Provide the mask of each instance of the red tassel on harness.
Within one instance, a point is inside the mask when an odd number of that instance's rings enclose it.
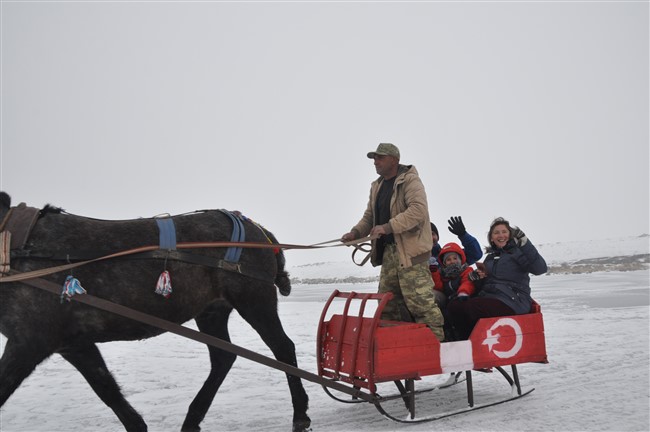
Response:
[[[163,296],[166,298],[170,298],[172,291],[171,280],[169,272],[166,270],[161,273],[158,279],[156,286],[155,293]]]

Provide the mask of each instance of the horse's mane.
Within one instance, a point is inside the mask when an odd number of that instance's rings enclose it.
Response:
[[[53,206],[50,204],[46,204],[43,209],[41,209],[39,213],[39,218],[49,213],[55,214],[59,214],[65,211],[61,208]],[[11,198],[9,194],[1,190],[0,195],[0,208],[4,208],[9,209],[11,206]]]
[[[59,214],[63,212],[65,210],[59,207],[52,206],[51,204],[46,204],[40,212],[40,217],[44,216],[48,214]]]

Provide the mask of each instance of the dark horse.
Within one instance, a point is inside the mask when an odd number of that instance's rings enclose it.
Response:
[[[94,262],[75,268],[72,272],[89,294],[176,323],[181,323],[194,319],[201,332],[229,342],[228,320],[233,308],[257,331],[278,361],[297,367],[294,344],[284,331],[277,312],[277,287],[283,295],[288,295],[291,289],[282,251],[268,248],[244,248],[239,261],[241,268],[252,270],[248,276],[214,267],[178,260],[136,255]],[[58,353],[80,372],[103,402],[113,410],[128,431],[147,431],[147,426],[140,414],[127,402],[105,363],[96,344],[101,342],[144,339],[161,334],[163,330],[73,301],[60,301],[59,297],[20,282],[0,283],[0,331],[8,339],[0,363],[0,407],[40,363],[54,353]],[[72,215],[48,205],[41,210],[22,250],[30,252],[28,257],[18,255],[10,261],[12,270],[23,272],[63,265],[66,261],[92,252],[97,256],[159,244],[159,229],[154,219],[106,221]],[[178,243],[230,241],[234,223],[226,214],[216,209],[172,217]],[[190,406],[182,427],[182,431],[197,431],[216,394],[237,356],[209,345],[211,372]],[[294,409],[292,430],[301,431],[309,429],[308,398],[300,378],[287,374]],[[244,218],[246,242],[277,242],[268,231]],[[154,292],[159,275],[165,268],[171,275],[173,292],[167,299]],[[187,249],[187,251],[216,262],[224,258],[228,248]],[[10,210],[10,196],[0,192],[0,222]],[[42,277],[61,286],[70,270]]]

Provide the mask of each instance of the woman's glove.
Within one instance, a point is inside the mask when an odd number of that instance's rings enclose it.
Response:
[[[520,228],[516,227],[513,230],[513,236],[514,240],[518,246],[522,246],[526,244],[528,240],[525,234]]]

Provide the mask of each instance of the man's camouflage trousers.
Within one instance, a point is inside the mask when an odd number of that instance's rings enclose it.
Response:
[[[387,320],[404,321],[412,321],[426,324],[433,332],[440,341],[444,341],[444,332],[443,328],[444,318],[435,300],[433,282],[427,261],[407,268],[401,268],[395,244],[390,244],[385,247],[380,277],[379,293],[392,292],[393,298],[386,306],[380,318]]]

